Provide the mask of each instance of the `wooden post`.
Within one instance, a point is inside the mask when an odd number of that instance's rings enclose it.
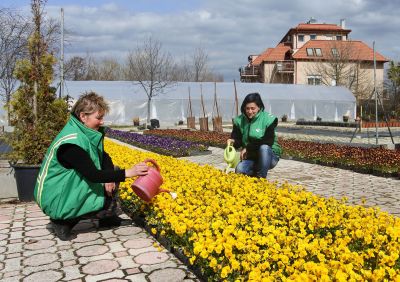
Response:
[[[205,109],[204,104],[202,90],[202,86],[200,83],[201,98],[201,102],[203,113],[203,118],[199,118],[200,127],[200,131],[208,131],[208,117],[206,117]]]
[[[190,91],[190,87],[188,87],[189,97],[188,111],[187,124],[187,128],[191,129],[195,129],[195,117],[193,116],[192,107]]]
[[[218,132],[223,132],[222,123],[222,118],[219,113],[219,109],[217,99],[216,87],[216,83],[215,81],[214,94],[214,104],[216,108],[217,114],[218,115],[212,118],[213,127],[213,131]]]
[[[240,115],[239,114],[238,105],[238,98],[237,94],[236,83],[234,79],[234,84],[235,98],[235,102],[236,116]]]

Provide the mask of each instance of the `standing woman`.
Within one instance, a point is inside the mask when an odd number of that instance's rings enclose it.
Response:
[[[82,94],[72,109],[69,121],[53,141],[46,153],[37,180],[34,193],[36,201],[45,214],[49,216],[56,236],[63,241],[72,239],[71,229],[78,223],[82,216],[98,214],[100,227],[120,225],[121,219],[114,213],[107,212],[116,193],[116,183],[131,177],[147,174],[147,167],[146,163],[140,163],[128,169],[115,170],[111,158],[104,150],[104,136],[103,119],[109,108],[103,97],[93,92]]]
[[[240,155],[240,161],[236,168],[236,173],[241,173],[251,176],[255,176],[266,179],[268,171],[276,166],[279,160],[282,151],[280,146],[277,141],[277,137],[275,130],[278,123],[278,118],[263,110],[265,108],[259,93],[250,93],[245,98],[241,106],[241,115],[235,118],[231,135],[231,138],[226,141],[228,145],[232,144],[237,149],[241,148]]]

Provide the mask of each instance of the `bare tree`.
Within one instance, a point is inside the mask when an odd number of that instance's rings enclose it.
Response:
[[[370,65],[357,59],[358,50],[354,49],[353,45],[346,41],[332,41],[329,46],[325,51],[324,56],[320,59],[313,60],[306,69],[307,75],[317,75],[321,78],[321,83],[325,85],[344,86],[351,90],[355,96],[357,100],[364,99],[369,96],[373,89],[373,85],[368,74]]]
[[[120,80],[122,76],[122,74],[121,76],[122,71],[121,67],[116,58],[108,57],[110,58],[105,58],[101,60],[98,64],[99,81],[100,80],[111,81]]]
[[[392,113],[392,116],[396,116],[396,115],[400,116],[400,62],[394,63],[396,62],[391,61],[390,66],[387,73],[388,75],[388,80],[389,80],[386,85],[386,88],[389,93],[390,97],[390,101]]]
[[[81,81],[86,79],[87,69],[87,64],[85,58],[79,56],[75,56],[66,61],[66,62],[64,66],[64,76],[66,80],[68,80]]]
[[[29,31],[29,25],[27,21],[19,15],[13,11],[8,9],[0,9],[0,94],[2,99],[6,104],[8,116],[8,124],[10,120],[9,112],[9,104],[11,96],[15,89],[17,82],[13,75],[17,61],[27,54],[27,39]]]
[[[136,49],[128,54],[127,63],[127,75],[129,78],[135,84],[141,85],[146,94],[148,99],[147,108],[147,123],[150,123],[150,116],[151,102],[152,98],[164,92],[166,88],[170,87],[175,84],[174,75],[174,64],[170,54],[162,51],[162,45],[159,41],[155,40],[150,37],[144,41],[142,45],[137,47]]]
[[[207,72],[208,55],[203,48],[199,47],[197,48],[196,48],[194,53],[192,57],[193,70],[194,80],[196,82],[203,82]]]

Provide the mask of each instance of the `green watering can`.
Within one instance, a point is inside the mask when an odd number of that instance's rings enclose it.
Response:
[[[240,153],[238,152],[236,152],[235,148],[231,145],[229,145],[225,148],[224,153],[224,159],[227,164],[228,164],[228,168],[236,168],[237,165],[240,161]]]

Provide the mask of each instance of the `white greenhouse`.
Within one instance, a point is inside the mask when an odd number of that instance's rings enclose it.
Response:
[[[304,85],[278,84],[248,83],[236,83],[236,89],[239,108],[245,96],[249,93],[256,92],[260,93],[267,111],[279,117],[286,114],[289,120],[303,119],[308,120],[314,120],[319,116],[325,121],[341,121],[343,114],[355,119],[356,100],[352,93],[347,89],[343,87],[314,86]],[[110,105],[110,112],[106,117],[106,124],[132,124],[133,117],[139,117],[142,123],[146,120],[147,112],[147,97],[140,85],[127,81],[65,81],[64,92],[75,99],[86,91],[93,91],[104,96]],[[218,114],[215,105],[215,86],[214,82],[192,83],[179,82],[152,99],[151,108],[151,118],[159,119],[161,126],[176,124],[179,120],[186,121],[189,108],[189,88],[192,104],[192,112],[196,120],[204,115],[201,103],[201,91],[203,95],[205,114],[210,119]],[[235,88],[233,82],[216,83],[216,92],[218,107],[218,111],[224,122],[228,122],[236,115],[235,98]]]

